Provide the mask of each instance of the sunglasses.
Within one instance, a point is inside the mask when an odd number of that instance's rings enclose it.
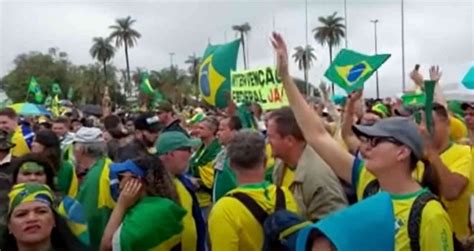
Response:
[[[192,148],[191,150],[191,147],[182,147],[175,150],[176,151],[180,151],[191,152]]]
[[[369,144],[371,147],[375,147],[382,143],[386,142],[394,144],[399,146],[403,144],[394,138],[390,137],[371,137],[361,136],[360,135],[359,140],[363,143]]]

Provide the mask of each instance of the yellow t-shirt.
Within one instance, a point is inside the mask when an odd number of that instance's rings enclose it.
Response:
[[[263,246],[264,238],[263,228],[248,209],[239,201],[235,198],[225,196],[220,199],[211,210],[209,218],[209,232],[212,250],[239,251],[237,250],[254,251],[261,251]],[[267,182],[243,185],[227,193],[228,195],[237,192],[242,192],[254,199],[267,213],[272,213],[275,207],[276,199],[276,186]],[[290,191],[286,188],[282,187],[285,197],[287,210],[297,213],[297,205]]]
[[[185,187],[178,179],[174,178],[176,189],[179,196],[181,205],[187,212],[183,219],[183,230],[181,236],[181,240],[182,250],[196,250],[197,246],[197,232],[196,228],[195,221],[192,214],[192,206],[193,204],[192,197],[189,193]]]
[[[282,184],[281,184],[283,187],[290,188],[294,180],[294,171],[288,167],[286,165],[284,168],[283,175]]]
[[[451,220],[441,204],[437,201],[429,201],[423,209],[420,231],[420,247],[422,251],[431,251],[435,250],[443,251],[447,250],[449,251],[454,250],[452,238],[452,227]],[[410,250],[410,243],[407,226],[411,208],[416,198],[423,193],[428,192],[428,189],[422,189],[414,193],[399,195],[391,195],[394,209],[395,219],[395,234],[395,251]],[[367,171],[362,161],[356,160],[353,172],[353,184],[356,189],[358,200],[362,199],[363,192],[368,184],[376,178]]]
[[[449,148],[440,155],[442,161],[450,171],[459,174],[469,180],[469,183],[459,197],[453,201],[449,201],[441,198],[452,221],[453,225],[453,229],[459,239],[462,239],[466,237],[470,234],[469,221],[470,194],[471,184],[471,175],[473,167],[471,148],[468,146],[457,144],[452,144]]]
[[[12,143],[16,144],[15,145],[11,150],[11,152],[12,156],[16,157],[20,157],[28,153],[30,153],[30,149],[27,144],[25,140],[20,126],[18,126],[14,132],[12,136]]]

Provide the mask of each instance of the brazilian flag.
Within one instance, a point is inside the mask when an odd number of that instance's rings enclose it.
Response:
[[[155,93],[153,88],[150,83],[149,78],[149,76],[147,72],[143,72],[141,76],[141,78],[140,91],[148,95],[152,95]]]
[[[372,56],[368,56],[348,49],[342,49],[338,54],[330,66],[325,73],[326,77],[343,89],[348,93],[362,88],[364,83],[391,55],[389,54],[381,54]]]
[[[199,71],[199,87],[202,98],[210,105],[222,108],[227,106],[227,92],[230,96],[231,78],[231,71],[236,69],[237,58],[240,44],[240,40],[236,40],[227,44],[215,45],[209,45],[205,51]]]
[[[127,212],[113,238],[112,246],[114,250],[128,251],[145,250],[181,250],[180,247],[182,237],[181,235],[183,228],[183,219],[186,214],[186,210],[176,203],[168,199],[155,196],[147,196],[142,198],[131,208]]]
[[[35,78],[35,77],[32,76],[29,83],[28,89],[28,93],[32,93],[34,95],[34,99],[36,103],[41,103],[43,99],[43,94],[39,85]]]

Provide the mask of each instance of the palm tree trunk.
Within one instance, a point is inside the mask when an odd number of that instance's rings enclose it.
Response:
[[[129,84],[131,80],[130,79],[130,69],[129,62],[128,49],[128,45],[126,39],[124,42],[125,53],[126,59],[127,75],[127,80]]]
[[[199,97],[199,76],[198,71],[195,71],[194,77],[195,81],[195,89],[196,97],[196,101],[198,101]]]
[[[242,31],[240,34],[242,46],[243,57],[244,63],[244,69],[247,69],[247,63],[246,52],[245,47],[244,34]]]
[[[105,80],[105,85],[107,85],[107,75],[106,66],[106,62],[104,59],[103,64],[103,68]]]
[[[308,75],[308,71],[306,65],[303,70],[304,70],[304,76],[305,86],[306,92],[306,96],[310,96],[309,90]]]
[[[330,65],[332,64],[333,60],[332,50],[332,46],[333,45],[329,44],[329,51],[330,61]],[[333,82],[332,81],[331,86],[332,93],[334,96],[335,92],[335,87]]]

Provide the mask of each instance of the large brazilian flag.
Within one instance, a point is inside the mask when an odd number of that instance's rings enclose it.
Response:
[[[368,56],[348,49],[342,49],[338,54],[330,66],[325,73],[326,77],[343,89],[348,93],[362,88],[364,83],[391,55],[389,54],[380,54],[372,56]]]
[[[199,85],[200,93],[204,101],[213,106],[222,108],[227,106],[226,92],[230,95],[231,79],[231,71],[236,69],[237,58],[240,44],[240,40],[236,40],[229,43],[218,45],[209,45],[205,51],[199,71]]]

